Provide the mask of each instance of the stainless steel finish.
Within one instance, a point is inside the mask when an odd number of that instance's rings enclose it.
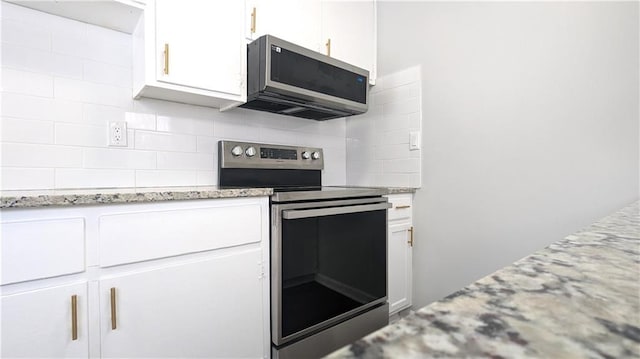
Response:
[[[282,292],[282,262],[281,258],[282,248],[282,227],[283,213],[293,210],[314,209],[331,209],[335,207],[342,209],[352,206],[358,207],[362,205],[370,204],[374,203],[383,205],[381,209],[391,208],[386,197],[377,197],[375,198],[362,198],[342,200],[318,202],[296,203],[272,203],[271,208],[271,299],[271,334],[272,342],[277,345],[281,345],[287,343],[321,329],[341,322],[355,315],[359,312],[387,302],[387,296],[374,301],[348,312],[317,324],[302,331],[285,337],[282,336],[282,325],[280,312],[283,299],[279,296]],[[388,308],[385,315],[388,317]]]
[[[308,151],[304,151],[303,153],[302,151],[302,158],[305,159],[310,159],[311,156],[309,152]]]
[[[345,207],[339,207],[318,209],[296,210],[291,210],[283,211],[283,219],[296,219],[325,216],[361,212],[371,211],[383,209],[387,209],[391,207],[391,203],[379,203],[377,204],[361,205]]]
[[[265,91],[276,93],[297,98],[313,103],[332,108],[350,111],[357,111],[364,112],[367,110],[369,101],[369,92],[367,91],[365,104],[297,87],[277,82],[271,80],[271,59],[270,54],[272,46],[284,48],[308,57],[314,59],[339,67],[358,74],[369,79],[369,71],[366,70],[306,48],[283,40],[270,35],[266,35],[265,58],[266,56],[265,77]]]
[[[257,152],[255,148],[256,147],[250,146],[245,151],[245,153],[247,157],[251,157],[255,156]]]
[[[234,157],[238,157],[242,155],[243,151],[242,147],[237,145],[233,147],[230,152]]]
[[[316,151],[317,152],[313,152],[312,154],[312,158],[313,160],[317,160],[320,159],[320,153]]]
[[[377,188],[353,187],[332,187],[322,187],[322,191],[307,191],[285,192],[277,192],[273,194],[271,198],[273,202],[300,201],[311,200],[334,199],[353,197],[366,197],[381,196],[387,194],[386,190]]]
[[[279,359],[319,358],[355,341],[360,338],[378,329],[388,325],[389,313],[389,307],[387,303],[384,304],[318,333],[291,344],[280,349],[272,347],[272,359]]]
[[[220,141],[220,168],[245,168],[268,169],[301,169],[320,170],[324,169],[323,152],[321,148],[291,146],[231,141]],[[297,153],[297,160],[260,158],[260,152],[261,148],[268,148],[290,150],[295,150]],[[305,152],[319,152],[321,159],[313,161],[304,160],[301,154]],[[253,156],[247,156],[243,149],[253,147],[257,154]],[[231,152],[238,146],[240,155],[236,155]]]

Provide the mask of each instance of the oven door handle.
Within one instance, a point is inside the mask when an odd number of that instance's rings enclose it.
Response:
[[[387,209],[392,207],[392,204],[388,202],[381,202],[381,203],[362,205],[323,208],[309,209],[284,210],[282,214],[284,219],[298,219],[333,215],[355,213]]]

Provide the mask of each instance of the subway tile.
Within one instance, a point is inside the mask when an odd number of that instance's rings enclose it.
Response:
[[[184,186],[195,185],[197,182],[197,172],[195,171],[157,170],[136,170],[136,187],[177,186]]]
[[[182,133],[196,135],[214,136],[214,121],[210,119],[189,118],[183,117],[171,117],[158,115],[156,121],[157,131],[160,131],[176,133]]]
[[[2,44],[11,44],[40,50],[51,51],[51,33],[47,27],[37,26],[30,24],[28,25],[21,21],[10,19],[4,19],[1,23]]]
[[[2,167],[0,176],[1,180],[1,186],[3,190],[18,190],[41,189],[50,189],[54,188],[54,168],[24,168]]]
[[[135,128],[130,125],[128,113],[125,109],[119,107],[94,104],[83,104],[82,109],[83,114],[80,121],[61,121],[68,122],[79,122],[87,125],[106,126],[112,121],[127,121],[128,128]]]
[[[12,68],[24,70],[60,77],[77,79],[81,79],[83,74],[83,64],[81,58],[57,54],[51,52],[46,50],[35,49],[9,44],[3,44],[1,57],[2,61],[2,66],[6,68]]]
[[[33,144],[2,143],[2,165],[10,167],[45,167],[49,168],[68,167],[80,167],[82,163],[82,150],[78,148],[64,146]]]
[[[19,93],[22,94],[43,97],[53,97],[53,76],[6,68],[2,68],[2,78],[1,83],[3,92]]]
[[[375,158],[380,160],[391,159],[403,159],[409,157],[409,147],[405,144],[399,144],[395,145],[381,145],[375,147]]]
[[[410,158],[406,159],[383,160],[383,172],[388,173],[416,173],[420,171],[420,160],[416,158]]]
[[[377,143],[381,145],[392,144],[409,144],[410,136],[408,129],[402,129],[400,130],[395,130],[380,132],[377,133]]]
[[[135,187],[135,170],[105,169],[86,169],[74,168],[72,169],[55,169],[55,188],[99,188],[122,187]]]
[[[409,99],[388,103],[383,105],[383,114],[386,118],[388,116],[399,115],[404,115],[417,112],[420,110],[420,99],[416,98]]]
[[[408,129],[408,125],[409,121],[408,119],[408,115],[404,114],[395,114],[391,115],[385,115],[376,121],[376,131],[389,131],[401,129]]]
[[[157,169],[184,170],[213,170],[214,166],[214,155],[212,154],[172,152],[157,152]]]
[[[377,104],[386,104],[396,102],[401,102],[408,99],[413,98],[418,98],[419,94],[419,83],[414,82],[394,88],[385,90],[380,92],[375,95]]]
[[[422,187],[421,180],[421,174],[419,173],[415,174],[410,174],[408,180],[407,186],[409,187],[418,188]]]
[[[171,134],[167,133],[136,130],[135,133],[135,148],[138,149],[148,150],[169,151],[194,152],[196,151],[197,137],[195,136],[179,134]]]
[[[89,60],[84,60],[83,67],[83,80],[96,83],[111,85],[122,87],[132,87],[132,70],[130,66],[127,67],[109,64],[107,63]]]
[[[403,187],[409,187],[409,175],[405,174],[384,174],[380,174],[374,175],[374,180],[377,186],[387,186],[394,187],[392,186]]]
[[[84,125],[69,123],[55,123],[55,143],[62,145],[88,146],[91,147],[106,147],[108,144],[108,126],[102,126]]]
[[[204,153],[209,153],[214,154],[217,150],[218,142],[218,138],[205,136],[197,136],[197,152]]]
[[[197,180],[196,184],[199,185],[218,185],[218,173],[217,169],[213,171],[197,171]]]
[[[385,76],[383,83],[383,89],[389,89],[414,82],[421,81],[421,73],[420,66],[414,66]]]
[[[54,80],[54,93],[56,98],[103,105],[110,105],[130,109],[133,103],[131,88],[112,86],[114,85],[97,84],[89,82],[72,79],[60,78],[55,77]]]
[[[407,114],[408,125],[409,129],[416,131],[420,130],[422,126],[421,125],[422,118],[421,117],[421,109],[420,111],[412,113]]]
[[[103,149],[97,148],[85,148],[83,151],[83,168],[93,168],[97,169],[101,168],[124,169],[156,169],[156,153],[152,151],[147,151],[133,150],[114,148]]]
[[[115,65],[131,68],[132,64],[132,35],[112,30],[94,25],[87,25],[86,32],[89,42],[87,48],[86,58],[95,60]]]
[[[73,119],[77,121],[82,118],[82,104],[78,102],[69,101],[46,98],[18,94],[6,93],[2,93],[2,115],[8,117],[43,120],[50,120]]]
[[[148,113],[126,112],[125,117],[126,122],[129,129],[133,129],[156,130],[156,115]]]
[[[1,120],[1,137],[3,142],[16,142],[27,143],[52,144],[54,139],[54,123],[51,121],[33,120],[16,118],[4,117]]]
[[[228,140],[237,140],[251,142],[259,142],[261,139],[261,130],[266,130],[255,126],[244,125],[239,122],[227,120],[226,116],[223,118],[216,118],[214,125],[214,136]],[[266,138],[272,139],[273,137],[267,134]]]

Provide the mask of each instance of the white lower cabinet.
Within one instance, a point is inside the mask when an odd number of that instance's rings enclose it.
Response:
[[[4,210],[1,224],[0,250],[4,264],[0,289],[1,357],[33,357],[132,358],[136,357],[207,358],[267,358],[270,352],[269,307],[269,258],[268,197],[263,197],[60,208]]]
[[[134,273],[123,274],[99,281],[100,299],[102,358],[136,357],[209,358],[261,358],[263,354],[263,331],[261,269],[258,265],[262,258],[258,249],[243,250],[191,263],[186,263]]]
[[[412,219],[412,194],[387,195],[392,206],[388,211],[388,298],[390,310],[390,316],[404,309],[410,308],[412,304],[412,250],[414,237]]]
[[[87,283],[83,282],[40,289],[9,295],[4,295],[0,298],[1,322],[1,357],[5,358],[22,357],[33,358],[40,357],[57,358],[68,357],[87,358],[89,351],[87,316]]]

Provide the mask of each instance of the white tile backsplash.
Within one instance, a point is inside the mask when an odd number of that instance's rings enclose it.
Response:
[[[50,188],[54,188],[54,168],[23,168],[3,167],[0,178],[1,188],[21,189]]]
[[[28,95],[44,97],[53,97],[53,78],[52,76],[7,68],[2,68],[2,79],[1,83],[3,91]]]
[[[351,118],[346,123],[347,148],[346,152],[347,184],[354,185],[397,186],[417,188],[421,186],[421,150],[409,150],[410,131],[421,131],[421,74],[420,67],[412,67],[396,73],[379,77],[370,95],[371,102],[369,112]]]
[[[33,120],[17,118],[2,117],[0,120],[0,133],[2,142],[11,142],[32,143],[49,144],[53,143],[54,135],[54,122],[50,121]]]
[[[221,139],[324,147],[326,165],[323,174],[324,185],[344,185],[347,177],[346,133],[348,120],[342,119],[320,122],[241,109],[222,112],[216,109],[151,99],[133,100],[131,80],[132,40],[130,35],[3,2],[0,14],[3,20],[1,37],[2,121],[1,189],[43,189],[81,187],[205,185],[217,184],[217,141]],[[127,148],[107,147],[109,121],[126,121],[128,128],[128,144]]]

